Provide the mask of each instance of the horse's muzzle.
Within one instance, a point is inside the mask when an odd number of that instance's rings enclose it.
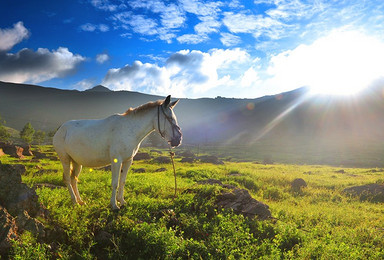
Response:
[[[169,140],[169,142],[172,148],[173,147],[178,147],[182,142],[182,138],[181,136],[178,138],[172,138],[170,142]]]

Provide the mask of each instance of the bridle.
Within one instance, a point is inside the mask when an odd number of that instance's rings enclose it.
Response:
[[[164,136],[165,128],[165,124],[166,120],[171,124],[172,128],[172,139],[175,135],[175,130],[177,131],[181,130],[179,129],[181,128],[174,123],[173,122],[172,118],[167,115],[166,114],[164,110],[162,105],[159,105],[158,108],[158,130],[161,136],[165,139],[165,134]],[[161,110],[165,118],[164,123],[164,132],[161,131],[160,124],[160,108],[161,106]]]

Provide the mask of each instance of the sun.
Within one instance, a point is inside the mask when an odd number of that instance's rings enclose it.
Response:
[[[308,85],[312,90],[313,93],[335,95],[350,95],[355,94],[367,87],[374,81],[384,75],[384,44],[377,39],[357,31],[345,31],[343,32],[336,32],[332,33],[328,36],[318,40],[311,46],[311,60],[308,68],[312,71],[307,71],[308,75]]]

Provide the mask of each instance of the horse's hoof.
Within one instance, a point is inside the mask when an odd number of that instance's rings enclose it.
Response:
[[[86,205],[86,202],[85,202],[81,200],[77,202],[79,203],[77,204],[82,205]]]
[[[112,212],[114,213],[118,213],[120,210],[120,208],[112,208]]]
[[[112,205],[111,207],[113,212],[116,212],[120,210],[120,207],[116,205]]]
[[[118,201],[120,205],[120,207],[124,206],[128,203],[124,200],[120,201]]]

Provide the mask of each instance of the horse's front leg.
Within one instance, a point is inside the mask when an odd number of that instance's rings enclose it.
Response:
[[[117,204],[116,196],[117,194],[117,190],[119,182],[119,178],[122,165],[121,161],[117,159],[113,159],[111,166],[112,174],[112,194],[110,204],[112,208],[112,210],[118,210],[119,208],[119,206]]]
[[[120,206],[122,206],[126,204],[126,202],[124,199],[124,190],[127,174],[130,167],[132,163],[132,159],[128,159],[130,160],[123,162],[119,180],[118,191],[117,196],[117,200],[120,204]]]

